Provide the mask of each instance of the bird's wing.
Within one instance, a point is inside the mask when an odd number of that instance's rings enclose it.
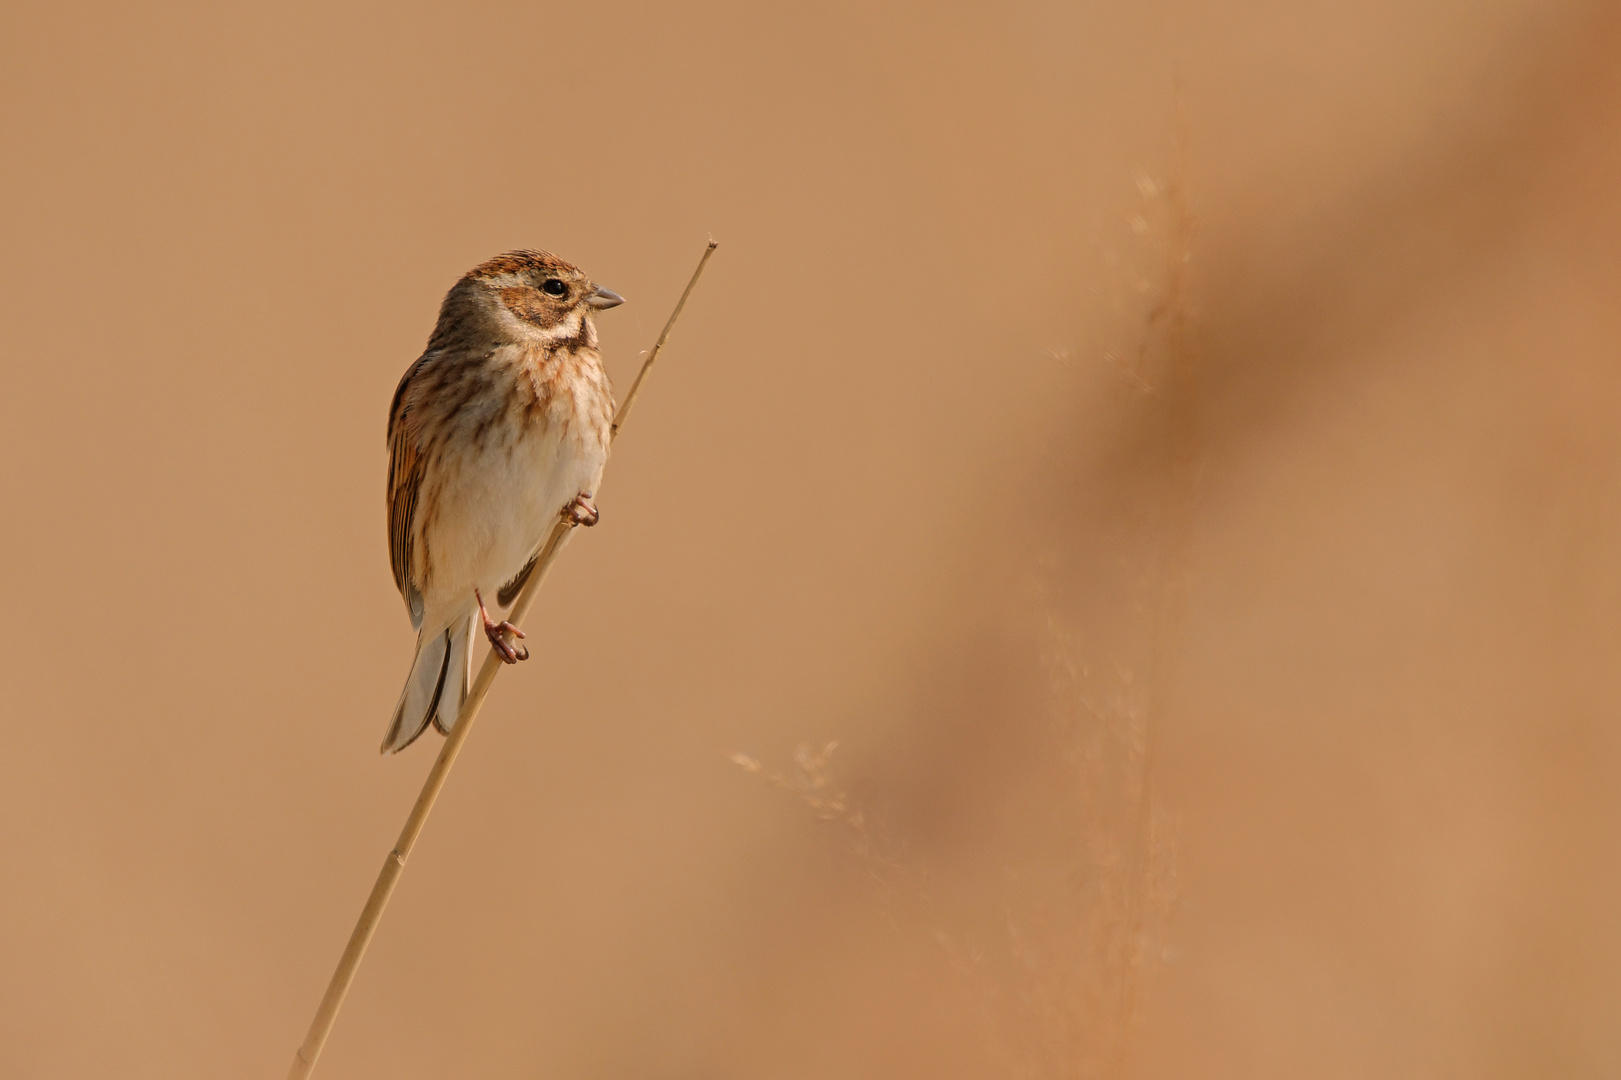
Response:
[[[513,604],[536,565],[539,557],[539,550],[530,557],[523,567],[514,577],[501,587],[498,593],[497,600],[500,607],[507,608]]]
[[[387,496],[390,557],[394,580],[407,604],[413,628],[420,629],[423,613],[423,602],[413,565],[412,526],[426,470],[427,455],[423,452],[415,425],[411,421],[407,387],[423,365],[424,357],[412,365],[400,382],[391,405],[388,428],[390,455]]]

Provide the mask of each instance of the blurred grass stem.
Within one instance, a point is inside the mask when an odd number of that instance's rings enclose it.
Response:
[[[287,1078],[301,1080],[311,1075],[368,946],[412,850],[499,671],[505,666],[492,649],[487,655],[398,838],[385,860],[302,1044],[297,1051]],[[526,616],[573,524],[561,516],[542,546],[509,615],[509,621],[518,626]],[[616,437],[641,387],[717,244],[710,241],[683,293],[612,421],[610,439]]]

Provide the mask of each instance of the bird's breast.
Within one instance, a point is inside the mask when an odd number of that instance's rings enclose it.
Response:
[[[491,356],[485,386],[488,392],[466,402],[444,457],[443,500],[434,535],[425,537],[434,552],[436,587],[458,591],[497,588],[522,567],[564,507],[580,492],[596,490],[607,456],[614,403],[610,383],[595,350]]]
[[[524,355],[511,376],[513,387],[511,406],[522,414],[519,425],[524,436],[554,437],[585,454],[599,453],[606,457],[614,405],[609,379],[595,348],[581,348],[565,350],[534,350]]]

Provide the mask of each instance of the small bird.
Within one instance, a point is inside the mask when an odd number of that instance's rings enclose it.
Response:
[[[514,625],[492,619],[485,601],[493,595],[501,608],[511,605],[545,538],[560,515],[574,524],[593,526],[600,517],[592,499],[608,456],[615,399],[597,347],[594,313],[623,303],[623,297],[590,281],[577,267],[543,250],[518,250],[494,257],[465,274],[448,292],[424,354],[408,368],[393,396],[389,417],[388,527],[392,572],[418,635],[415,659],[380,750],[387,755],[407,747],[432,723],[448,735],[469,689],[474,617],[503,662],[526,660],[529,652],[503,636],[525,637]]]

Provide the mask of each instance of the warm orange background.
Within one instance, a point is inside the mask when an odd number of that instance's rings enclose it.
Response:
[[[0,741],[0,1076],[23,1078],[281,1077],[439,741],[383,761],[375,751],[408,664],[412,634],[388,573],[383,508],[385,405],[457,274],[503,248],[547,246],[632,300],[600,320],[610,367],[623,389],[709,235],[723,242],[609,466],[601,527],[572,542],[529,625],[537,660],[503,675],[395,896],[318,1075],[391,1078],[1606,1077],[1621,1073],[1621,73],[1621,14],[1611,2],[1160,3],[559,5],[481,4],[11,5],[1,17],[0,537],[5,736]],[[838,740],[816,805],[726,760],[738,751],[795,785],[794,746]]]

